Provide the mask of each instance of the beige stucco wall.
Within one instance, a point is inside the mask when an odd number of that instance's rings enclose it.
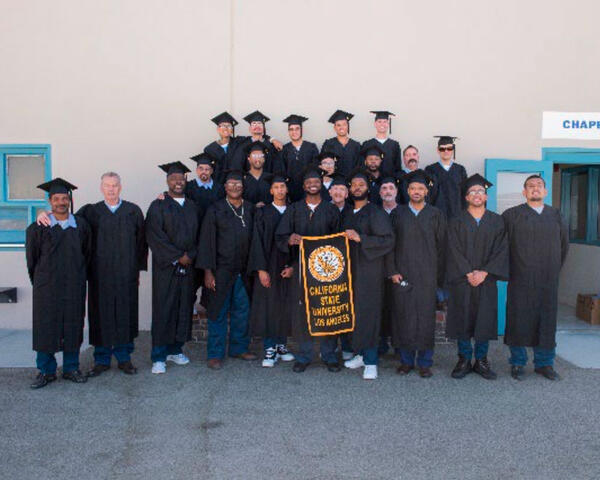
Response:
[[[440,1],[436,2],[340,0],[269,0],[239,1],[78,0],[32,1],[0,0],[0,143],[51,143],[54,175],[66,177],[81,188],[76,195],[77,204],[99,200],[98,177],[104,170],[118,170],[124,178],[124,197],[140,204],[144,210],[165,181],[156,164],[189,157],[214,138],[214,129],[208,118],[226,109],[239,118],[258,107],[274,120],[268,124],[269,133],[285,140],[286,134],[281,119],[292,111],[310,117],[304,136],[319,143],[332,132],[325,119],[338,107],[353,112],[352,135],[361,141],[373,135],[370,109],[389,109],[398,115],[393,123],[394,136],[404,145],[412,143],[421,147],[423,164],[434,159],[432,134],[460,135],[458,158],[471,171],[483,171],[483,159],[491,157],[540,159],[542,146],[600,146],[600,142],[540,141],[541,115],[543,110],[598,111],[600,107],[597,21],[600,5],[595,1]],[[0,327],[29,326],[30,296],[22,252],[0,252],[0,286],[19,286],[19,305],[0,305]],[[148,327],[150,315],[149,275],[142,276],[141,323]],[[584,257],[600,265],[600,248],[588,247]],[[569,269],[577,277],[578,264]]]

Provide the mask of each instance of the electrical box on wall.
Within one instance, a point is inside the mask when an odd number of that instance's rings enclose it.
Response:
[[[17,288],[15,287],[0,287],[0,303],[17,303]]]

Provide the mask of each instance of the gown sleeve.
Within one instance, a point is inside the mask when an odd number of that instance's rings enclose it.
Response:
[[[459,218],[455,218],[448,222],[448,244],[446,270],[446,280],[450,283],[454,283],[465,277],[469,273],[473,271],[473,267],[470,262],[463,253],[459,234],[462,224]]]
[[[392,250],[394,243],[394,235],[387,215],[383,211],[375,210],[370,219],[372,235],[360,234],[360,241],[359,245],[367,260],[374,260],[385,255]]]
[[[31,283],[33,284],[35,269],[39,260],[40,254],[40,243],[41,229],[34,223],[27,228],[26,233],[26,240],[25,244],[26,248],[26,261],[28,273]]]
[[[499,228],[493,240],[491,248],[491,254],[487,262],[481,269],[499,280],[508,280],[509,257],[508,252],[508,241],[506,231],[504,227]],[[499,219],[503,222],[504,223],[503,219]]]
[[[260,270],[267,271],[267,258],[263,242],[265,233],[264,222],[264,215],[262,209],[257,209],[254,220],[253,232],[248,264],[247,272],[251,274]]]
[[[135,214],[135,225],[136,247],[137,270],[147,271],[148,259],[148,245],[146,241],[146,237],[144,219],[142,211],[137,206]]]
[[[208,209],[204,217],[201,228],[199,238],[197,251],[196,264],[195,264],[197,268],[214,271],[216,270],[217,257],[217,247],[216,243],[217,231],[216,207],[212,204]]]
[[[164,268],[175,263],[185,253],[171,243],[163,228],[163,216],[158,201],[154,201],[151,205],[148,210],[145,227],[147,243],[152,251],[153,256],[159,267]]]

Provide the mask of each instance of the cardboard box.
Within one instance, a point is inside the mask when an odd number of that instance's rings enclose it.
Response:
[[[577,317],[593,325],[600,325],[600,295],[594,294],[578,294],[577,298],[576,313]]]

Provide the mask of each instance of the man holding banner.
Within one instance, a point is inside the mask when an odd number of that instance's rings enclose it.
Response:
[[[340,217],[338,208],[331,203],[322,201],[320,192],[322,185],[320,173],[316,167],[309,165],[302,175],[305,198],[294,203],[287,208],[276,230],[276,242],[279,249],[284,253],[290,254],[293,271],[290,299],[292,306],[292,326],[293,336],[300,342],[293,370],[299,373],[305,371],[312,359],[314,347],[314,336],[322,336],[320,344],[321,357],[331,372],[338,372],[340,368],[335,352],[336,336],[311,330],[307,321],[307,298],[304,287],[308,288],[307,279],[301,270],[299,261],[300,247],[304,236],[319,237],[339,233]],[[336,299],[330,301],[329,297],[349,293],[347,286],[345,292],[329,290],[322,285],[311,285],[313,294],[323,294],[323,308],[331,312],[339,309],[339,305],[332,305]],[[314,259],[319,271],[330,275],[334,269],[328,261],[335,262],[336,268],[341,263],[338,255],[330,255],[337,252],[322,251],[323,255],[317,255]],[[335,285],[325,285],[330,288]],[[311,275],[311,281],[315,279]]]
[[[377,379],[378,349],[385,277],[384,268],[385,255],[393,249],[394,237],[390,221],[385,211],[368,201],[370,180],[369,174],[361,169],[356,169],[348,177],[349,192],[354,206],[346,210],[342,218],[342,226],[350,243],[350,255],[355,305],[356,324],[352,336],[352,345],[357,355],[344,363],[345,367],[352,369],[364,367],[363,378],[369,380]]]

